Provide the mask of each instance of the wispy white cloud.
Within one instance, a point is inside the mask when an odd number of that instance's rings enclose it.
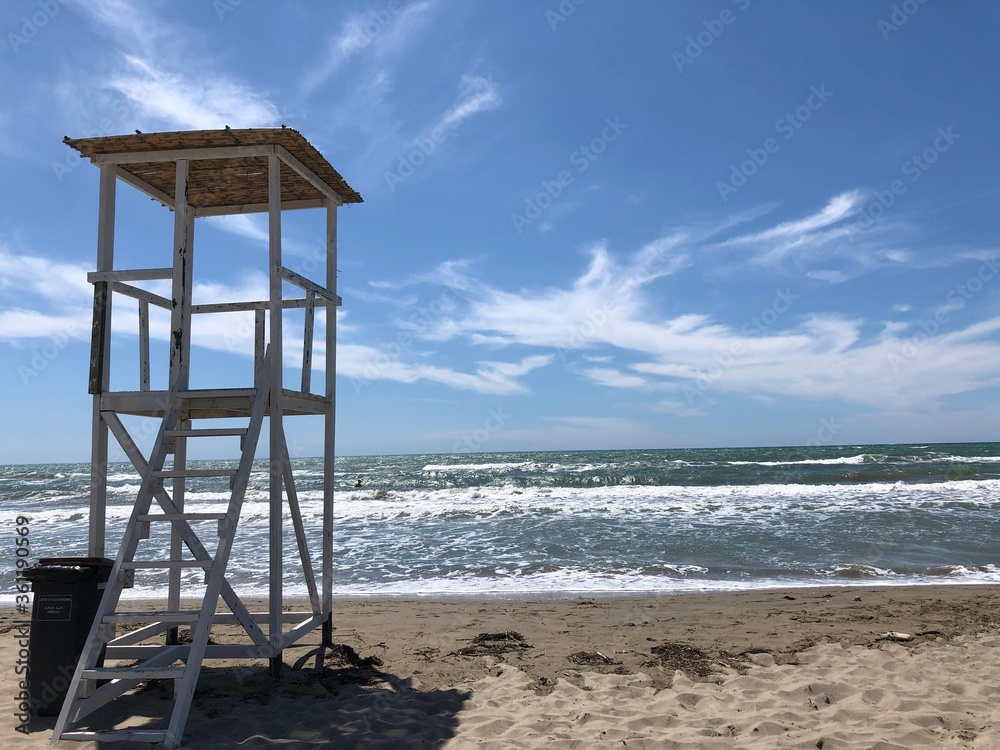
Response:
[[[462,75],[462,90],[456,103],[442,115],[439,126],[446,128],[455,128],[465,120],[480,112],[492,110],[500,106],[502,102],[497,86],[491,79],[481,76]]]
[[[780,239],[798,241],[804,236],[835,224],[857,213],[864,197],[860,191],[850,191],[836,196],[820,211],[803,219],[782,223],[765,231],[741,236],[731,240],[726,244],[748,244]]]
[[[246,84],[235,81],[224,75],[204,72],[200,75],[184,74],[160,69],[154,62],[126,53],[124,69],[110,78],[109,87],[123,94],[136,108],[140,116],[154,123],[166,123],[185,128],[206,129],[230,126],[237,128],[274,126],[280,123],[280,116],[276,106]]]
[[[82,264],[58,262],[38,255],[14,253],[6,244],[0,244],[0,292],[3,296],[31,294],[60,305],[81,303],[88,304],[92,299],[93,289],[86,279],[86,274],[90,269]]]
[[[524,358],[517,362],[480,362],[474,373],[461,372],[448,368],[390,357],[383,350],[370,346],[354,344],[338,344],[338,373],[351,379],[355,386],[359,388],[372,381],[383,380],[405,383],[427,382],[440,384],[459,389],[497,395],[509,395],[527,392],[527,388],[520,379],[534,370],[549,365],[555,357],[549,355],[535,355]]]
[[[624,373],[619,370],[612,368],[588,368],[582,371],[586,377],[598,384],[616,388],[622,388],[645,389],[650,385],[646,379],[634,374]]]
[[[756,273],[800,274],[810,279],[836,284],[888,267],[925,268],[948,266],[968,259],[981,250],[936,247],[933,253],[922,254],[915,246],[921,242],[918,228],[899,220],[886,219],[875,223],[861,221],[865,202],[871,198],[861,190],[847,190],[833,197],[819,210],[804,217],[783,221],[763,229],[748,230],[747,225],[761,220],[774,210],[775,206],[764,207],[722,220],[714,227],[690,229],[691,240],[697,242],[697,254],[710,260],[716,276],[730,275],[750,269]]]
[[[127,116],[128,126],[151,130],[179,128],[260,127],[280,124],[280,111],[265,93],[255,90],[250,84],[218,71],[210,55],[203,52],[205,34],[193,26],[167,20],[154,3],[131,0],[95,0],[72,7],[95,25],[98,32],[110,38],[114,45],[86,71],[87,83],[72,79],[78,74],[72,68],[66,73],[69,79],[57,85],[63,105],[70,111],[86,110],[85,118],[106,123],[108,111]],[[93,84],[94,77],[103,79],[101,87]]]
[[[30,342],[34,339],[84,340],[90,337],[93,288],[86,280],[87,268],[81,264],[59,262],[34,254],[13,252],[6,242],[0,242],[0,341],[9,343]]]
[[[138,4],[131,0],[94,0],[79,5],[79,11],[87,14],[117,42],[125,47],[137,49],[154,47],[162,41],[174,35],[175,29],[162,21],[148,2]]]
[[[204,217],[204,221],[216,228],[229,233],[261,243],[269,243],[269,230],[262,220],[246,214],[238,215]]]
[[[9,309],[0,311],[0,341],[9,343],[40,339],[64,338],[78,340],[89,339],[91,332],[90,321],[84,315],[82,310],[79,314],[42,313],[36,310]]]
[[[703,312],[683,312],[664,318],[656,301],[671,290],[665,280],[652,291],[652,281],[671,277],[690,266],[700,247],[690,245],[692,232],[678,231],[652,242],[626,259],[619,259],[603,244],[590,249],[590,261],[575,280],[563,286],[508,291],[477,279],[468,263],[443,263],[434,274],[421,280],[451,285],[462,292],[461,304],[418,334],[430,341],[464,342],[475,345],[533,347],[557,351],[566,362],[588,362],[616,351],[615,366],[585,366],[576,370],[581,377],[609,389],[674,393],[656,407],[674,414],[696,415],[718,394],[734,393],[756,398],[832,398],[847,403],[874,406],[918,404],[928,409],[945,397],[1000,385],[1000,344],[996,319],[930,334],[910,323],[891,322],[872,335],[867,321],[834,313],[811,312],[787,315],[779,326],[760,331],[721,321]],[[813,233],[850,214],[854,198],[835,200],[814,218],[779,225],[780,231],[757,232],[752,236],[792,240],[797,232]],[[792,298],[781,305],[786,313]],[[825,281],[839,280],[829,273]]]
[[[437,4],[426,1],[409,3],[401,8],[397,3],[387,7],[352,14],[341,23],[337,31],[328,37],[326,50],[322,60],[314,65],[304,74],[303,87],[308,92],[312,91],[326,83],[338,71],[359,59],[367,59],[381,65],[385,60],[399,58],[419,39]]]

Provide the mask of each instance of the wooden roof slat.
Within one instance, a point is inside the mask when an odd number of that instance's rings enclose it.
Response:
[[[337,196],[345,203],[361,203],[363,199],[310,143],[296,129],[283,128],[229,129],[148,133],[76,139],[64,138],[65,143],[96,162],[115,163],[119,172],[132,177],[131,183],[142,189],[144,185],[150,188],[147,193],[162,202],[165,195],[172,204],[175,199],[175,162],[188,152],[188,204],[197,212],[220,214],[228,207],[266,206],[268,201],[268,152],[291,157],[283,166],[281,176],[281,203],[306,205],[310,202]],[[197,150],[227,149],[235,146],[281,147],[254,149],[254,156],[221,156],[226,152],[212,151],[207,159],[199,157]],[[151,152],[168,152],[169,160],[133,161],[127,155],[138,155]],[[308,178],[309,171],[317,178],[314,182]],[[114,156],[126,156],[120,163]]]

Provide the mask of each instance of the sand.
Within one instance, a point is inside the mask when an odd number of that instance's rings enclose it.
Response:
[[[264,662],[208,662],[203,670],[183,745],[188,748],[674,748],[878,748],[1000,748],[1000,591],[992,586],[945,586],[941,587],[833,588],[612,599],[472,600],[341,600],[334,617],[336,649],[327,652],[323,669],[316,669],[319,632],[285,651],[286,674],[272,682]],[[47,745],[54,719],[36,719],[27,735],[15,731],[17,638],[13,612],[0,611],[0,693],[7,702],[0,738],[2,748],[41,748]],[[170,704],[155,684],[137,697],[137,709],[154,714]],[[212,632],[217,642],[233,640],[236,633],[222,627]],[[64,742],[57,747],[86,748],[91,744]]]

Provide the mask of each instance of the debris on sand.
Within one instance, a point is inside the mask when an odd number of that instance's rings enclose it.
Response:
[[[491,655],[496,656],[515,651],[533,648],[520,633],[513,631],[503,631],[494,633],[481,633],[472,639],[472,645],[460,649],[454,653],[461,656],[478,656]]]
[[[715,671],[716,660],[705,652],[695,647],[680,643],[668,642],[652,647],[651,651],[654,657],[643,666],[661,666],[668,670],[679,670],[700,677],[707,677]]]
[[[580,651],[567,656],[568,660],[578,665],[585,666],[596,666],[619,665],[623,662],[611,658],[598,651],[586,652],[588,651]]]

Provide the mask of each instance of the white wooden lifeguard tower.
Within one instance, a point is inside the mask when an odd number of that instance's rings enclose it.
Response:
[[[331,643],[336,343],[337,207],[363,200],[299,132],[283,128],[167,132],[64,140],[101,169],[96,272],[88,275],[95,288],[89,392],[93,395],[93,435],[88,555],[104,558],[110,432],[143,478],[101,603],[51,740],[150,742],[179,746],[204,658],[268,658],[273,674],[280,671],[282,650],[322,624],[324,645]],[[269,226],[268,299],[192,304],[192,291],[198,260],[193,241],[196,217],[266,212]],[[227,567],[265,417],[269,451],[269,541],[260,551],[269,558],[268,611],[252,613],[227,579]],[[243,388],[191,389],[192,317],[209,313],[233,313],[254,318],[253,381]],[[174,212],[172,248],[165,237],[160,268],[118,269],[114,261],[116,190],[119,180],[143,192]],[[286,416],[321,415],[324,423],[324,474],[319,587],[308,548],[283,425]],[[315,282],[287,268],[282,261],[281,212],[292,209],[325,210],[325,280]],[[101,727],[101,707],[129,700],[129,690],[148,680],[173,681],[173,702],[162,726]],[[138,305],[139,381],[133,390],[110,390],[112,302]],[[284,509],[288,509],[311,605],[309,612],[283,612]],[[139,586],[151,569],[167,570],[169,594],[165,610],[125,612],[118,606],[123,587]],[[184,512],[185,480],[208,476],[229,476],[229,501],[224,512]],[[188,441],[226,436],[240,439],[240,457],[230,469],[189,468]],[[149,306],[168,310],[170,325],[167,389],[151,389]],[[301,381],[286,389],[283,374],[283,312],[304,309]],[[322,389],[314,388],[311,378],[315,308],[326,308],[325,377]],[[156,417],[160,422],[149,456],[145,456],[119,415]],[[208,641],[213,624],[238,623],[246,632],[248,643],[217,645]],[[171,280],[171,298],[141,288],[149,280]],[[190,627],[190,640],[179,644],[176,632],[181,625]],[[193,580],[181,572],[193,568],[205,571]],[[220,419],[238,421],[238,426],[217,427]],[[128,660],[132,666],[99,666]],[[119,635],[117,625],[135,628]]]

